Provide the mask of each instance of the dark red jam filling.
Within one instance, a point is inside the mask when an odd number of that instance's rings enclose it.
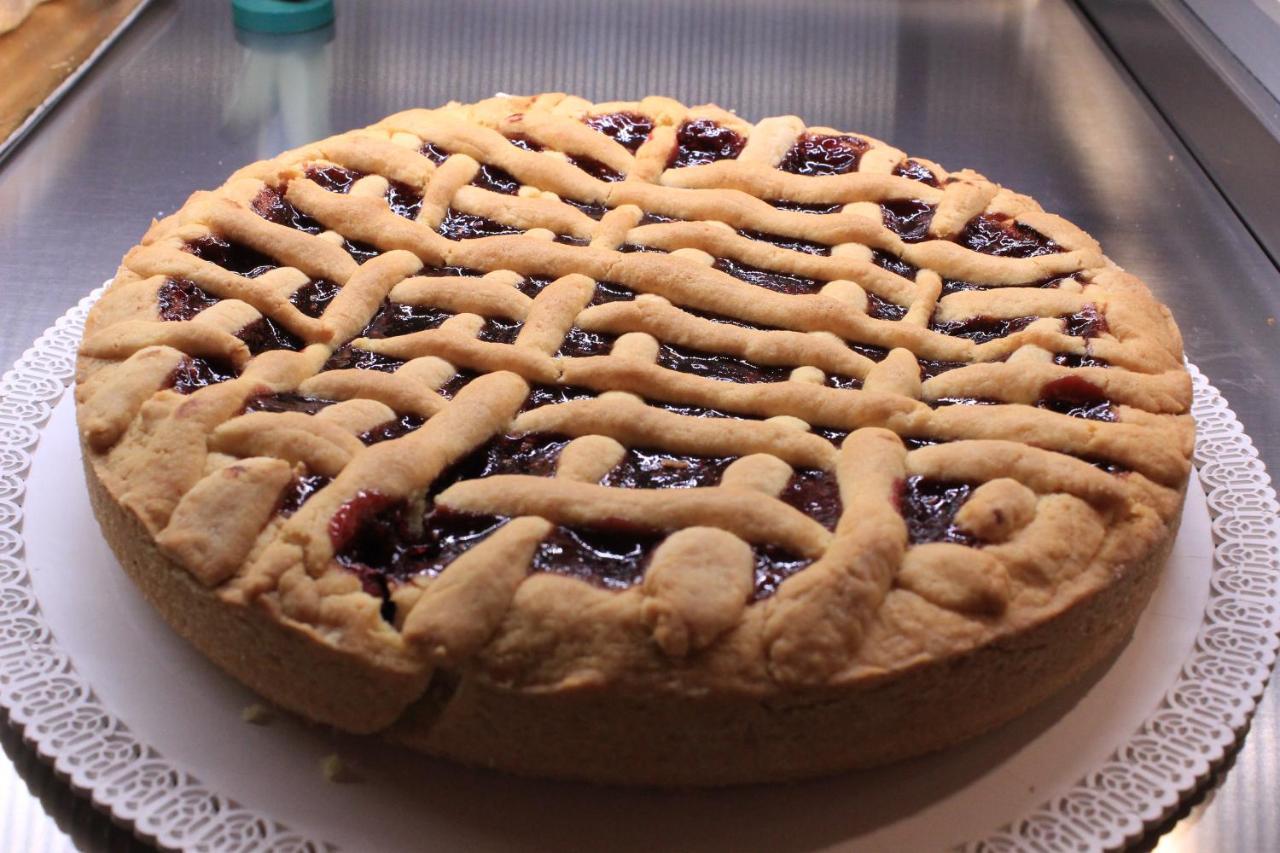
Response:
[[[929,404],[935,408],[957,405],[969,405],[978,406],[999,405],[1000,401],[987,398],[959,397],[940,397]]]
[[[918,476],[907,477],[901,485],[899,496],[899,508],[907,526],[909,541],[912,545],[936,542],[949,542],[966,545],[975,545],[975,538],[955,527],[954,519],[958,510],[968,499],[972,491],[972,486],[962,483],[931,480]]]
[[[324,226],[314,218],[300,212],[289,202],[284,197],[283,191],[279,188],[265,187],[255,198],[251,205],[254,212],[271,222],[311,234],[317,234],[324,230]]]
[[[244,412],[300,413],[313,415],[337,401],[313,397],[296,393],[282,392],[256,395],[246,400]]]
[[[517,285],[517,289],[524,295],[531,299],[535,298],[545,287],[551,283],[552,279],[548,277],[540,276],[527,276],[520,281]]]
[[[569,162],[578,168],[601,181],[610,182],[616,182],[622,180],[626,175],[609,167],[605,164],[593,158],[581,155],[569,156]]]
[[[700,119],[683,123],[677,133],[677,146],[668,164],[668,168],[684,167],[705,164],[721,160],[737,158],[745,144],[745,140],[741,135],[710,120]]]
[[[646,116],[629,112],[617,112],[588,117],[583,123],[614,140],[634,153],[647,138],[654,128],[653,120]]]
[[[681,404],[651,400],[647,403],[653,406],[679,415],[692,417],[709,418],[746,419],[745,416],[726,412],[716,409],[690,404]]]
[[[804,203],[785,200],[772,200],[767,203],[780,210],[813,214],[828,214],[840,212],[844,203]]]
[[[867,315],[875,319],[894,321],[901,320],[908,311],[907,307],[894,303],[868,292],[867,297]]]
[[[921,438],[903,437],[902,440],[904,445],[908,450],[912,450],[948,443],[946,441],[935,439]]]
[[[1000,319],[984,316],[980,316],[966,320],[931,324],[930,328],[934,331],[953,336],[967,338],[979,344],[1005,337],[1023,329],[1039,318],[1035,316],[1028,316],[1006,319]]]
[[[345,344],[334,352],[322,368],[322,371],[352,369],[371,369],[389,373],[394,371],[404,364],[405,360],[392,357],[357,348],[349,344]]]
[[[935,206],[917,200],[884,202],[880,205],[884,225],[900,237],[904,242],[911,243],[919,242],[928,238],[928,229],[936,209]]]
[[[753,230],[740,230],[736,233],[750,239],[766,242],[784,249],[820,256],[829,256],[831,252],[830,246],[815,242]]]
[[[607,333],[587,331],[574,326],[567,334],[556,354],[560,357],[588,357],[608,354],[616,340],[616,336]]]
[[[886,349],[872,345],[857,343],[848,343],[849,348],[873,361],[877,362],[881,361],[887,356],[888,352]]]
[[[501,168],[486,164],[481,166],[470,185],[502,194],[515,195],[519,189],[520,183],[515,177]]]
[[[753,602],[772,596],[785,579],[811,565],[812,560],[796,556],[776,546],[756,546],[754,550],[755,560]]]
[[[566,198],[561,200],[573,207],[595,220],[600,220],[607,211],[606,207],[598,203],[582,202]]]
[[[305,171],[305,176],[312,181],[329,191],[341,194],[347,194],[355,182],[361,178],[365,177],[365,173],[335,165],[322,166],[318,165],[311,165]]]
[[[590,244],[590,238],[580,237],[564,234],[559,234],[554,237],[554,242],[564,245],[581,246],[586,246]]]
[[[281,501],[278,511],[281,515],[287,517],[293,514],[313,495],[329,483],[331,479],[322,475],[314,474],[304,474],[295,478],[282,494]]]
[[[737,457],[711,457],[670,454],[659,450],[634,448],[628,450],[622,461],[603,478],[602,485],[619,488],[654,489],[709,487],[719,485],[723,472]]]
[[[1001,257],[1026,258],[1061,252],[1062,248],[1039,232],[1010,218],[992,214],[981,214],[970,221],[956,241],[974,251]]]
[[[435,277],[479,277],[483,275],[483,272],[475,269],[454,265],[444,266],[435,266],[433,265],[424,267],[416,274],[420,276]]]
[[[826,439],[839,447],[844,440],[849,435],[849,430],[835,428],[815,427],[813,433]]]
[[[559,404],[578,400],[593,399],[597,396],[595,392],[588,389],[567,385],[534,385],[520,411],[525,412],[542,406]]]
[[[715,269],[728,274],[742,281],[785,294],[812,294],[820,290],[824,283],[808,278],[758,268],[728,258],[718,258],[713,265]]]
[[[949,294],[962,291],[978,291],[990,289],[988,287],[965,281],[949,279],[944,279],[942,288],[940,294],[940,298]]]
[[[280,266],[275,260],[242,244],[232,243],[210,235],[190,242],[186,245],[185,250],[201,259],[215,264],[227,270],[250,278],[254,278]]]
[[[778,165],[781,170],[790,173],[813,176],[844,174],[856,170],[862,155],[870,146],[866,141],[858,137],[808,134],[802,134]]]
[[[543,150],[543,146],[522,135],[508,136],[508,140],[511,144],[526,151],[535,152],[539,152]]]
[[[511,235],[524,233],[522,229],[511,227],[480,216],[465,213],[449,208],[437,231],[447,239],[456,240],[503,235]]]
[[[632,243],[624,243],[617,250],[622,253],[668,253],[667,250],[661,248]]]
[[[1103,390],[1095,384],[1077,375],[1069,375],[1048,383],[1041,389],[1041,400],[1037,402],[1037,406],[1063,414],[1086,419],[1112,422],[1116,421],[1116,413],[1113,405],[1105,397]]]
[[[418,151],[425,156],[438,166],[443,163],[451,153],[443,148],[427,141]]]
[[[1099,336],[1108,332],[1109,328],[1104,315],[1098,311],[1096,304],[1090,303],[1080,311],[1075,314],[1065,317],[1065,323],[1064,334],[1081,337],[1088,339]]]
[[[352,257],[358,264],[362,264],[375,257],[381,254],[381,250],[370,244],[358,241],[354,241],[349,239],[344,239],[343,247]]]
[[[827,375],[825,382],[825,386],[839,389],[852,390],[862,389],[863,385],[863,381],[855,377],[836,375]]]
[[[611,302],[635,300],[636,292],[618,283],[604,281],[597,281],[590,305],[599,305]]]
[[[413,415],[400,415],[395,419],[379,425],[363,433],[359,437],[362,442],[368,445],[399,438],[420,428],[425,422],[424,418]]]
[[[1087,354],[1065,353],[1059,353],[1054,356],[1054,363],[1061,366],[1065,366],[1074,368],[1079,367],[1110,367],[1109,363],[1103,360]]]
[[[487,318],[478,335],[479,340],[494,343],[510,344],[514,343],[523,325],[520,321],[516,321],[504,318]]]
[[[421,210],[422,196],[406,184],[396,181],[389,181],[389,186],[386,197],[389,207],[395,214],[411,220],[416,219]]]
[[[637,225],[645,225],[669,223],[681,221],[687,221],[652,212],[645,212]]]
[[[967,362],[961,362],[926,359],[922,359],[918,358],[917,361],[920,368],[922,380],[931,378],[951,370],[967,366]]]
[[[401,336],[439,327],[444,321],[455,315],[451,312],[436,307],[411,305],[402,303],[384,302],[372,319],[362,332],[362,337],[378,339]]]
[[[239,374],[231,364],[215,359],[208,359],[201,357],[186,357],[174,371],[172,389],[181,394],[188,394],[205,387],[235,378]]]
[[[521,474],[531,476],[553,476],[560,454],[570,439],[564,436],[546,433],[531,433],[522,435],[507,434],[495,436],[447,468],[432,485],[431,494],[438,494],[456,482],[507,474]]]
[[[777,382],[787,380],[791,371],[789,367],[759,365],[747,360],[727,355],[705,352],[665,343],[660,346],[657,363],[663,367],[680,372],[713,379],[741,383]]]
[[[819,469],[800,469],[795,471],[787,485],[779,495],[779,499],[813,518],[827,528],[834,530],[842,512],[842,508],[837,479],[833,473]]]
[[[880,267],[910,280],[914,280],[918,271],[917,267],[896,256],[881,250],[873,250],[873,263]]]
[[[417,576],[435,576],[459,556],[486,538],[506,522],[505,518],[454,513],[434,507],[417,519],[406,501],[394,501],[378,493],[363,491],[339,508],[330,521],[329,530],[337,561],[361,578],[365,591],[383,601],[382,614],[387,621],[394,621],[395,610],[390,598],[390,585]]]
[[[640,583],[650,556],[664,535],[619,524],[609,527],[585,528],[557,526],[540,545],[533,558],[533,571],[566,575],[611,589],[625,589]]]
[[[921,163],[915,160],[906,160],[895,169],[893,175],[904,177],[924,183],[934,187],[940,187],[940,183],[933,172]]]
[[[305,345],[303,341],[280,326],[268,317],[262,317],[243,328],[237,335],[246,345],[253,356],[272,350],[283,350],[298,351]]]
[[[167,279],[157,291],[159,314],[163,321],[182,321],[189,320],[205,309],[217,303],[219,299],[209,294],[193,282],[186,279]]]
[[[438,389],[438,393],[447,399],[452,399],[461,389],[478,376],[475,372],[468,370],[461,370],[456,373]]]
[[[289,299],[291,303],[307,316],[314,318],[319,318],[340,290],[339,286],[325,279],[319,279],[310,281],[294,292]]]

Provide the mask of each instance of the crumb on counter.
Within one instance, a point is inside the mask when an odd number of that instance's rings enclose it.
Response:
[[[361,781],[362,778],[351,765],[346,762],[342,757],[335,753],[326,756],[322,761],[322,772],[327,782],[334,783],[349,783]]]
[[[259,703],[254,703],[244,708],[241,714],[242,720],[247,723],[255,725],[267,725],[274,721],[276,715],[273,709]]]

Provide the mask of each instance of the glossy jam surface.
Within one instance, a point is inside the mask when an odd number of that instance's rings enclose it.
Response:
[[[275,260],[245,245],[230,242],[211,235],[189,242],[185,250],[201,259],[215,264],[227,270],[250,278],[254,278],[280,266]]]
[[[307,316],[318,319],[340,290],[339,286],[325,279],[311,280],[292,294],[290,298],[291,303]]]
[[[451,208],[447,212],[438,229],[439,233],[446,238],[452,240],[470,239],[482,237],[517,234],[523,233],[522,229],[508,226],[480,216],[464,213]]]
[[[1086,419],[1112,422],[1117,419],[1115,409],[1101,387],[1078,375],[1068,375],[1048,383],[1041,390],[1041,399],[1036,405],[1063,414]]]
[[[584,122],[591,128],[609,137],[634,153],[653,131],[654,123],[646,116],[628,112],[616,112],[588,117]]]
[[[973,488],[965,483],[931,480],[918,476],[907,477],[902,484],[899,496],[899,508],[907,525],[909,543],[914,545],[935,542],[949,542],[968,545],[974,544],[974,538],[955,526],[954,519],[958,509],[968,500]]]
[[[779,366],[762,366],[746,360],[722,354],[715,354],[664,343],[659,346],[658,364],[663,367],[681,372],[713,379],[738,383],[778,382],[789,378],[791,368]]]
[[[675,168],[700,165],[726,159],[737,158],[745,144],[745,140],[741,135],[710,120],[701,119],[684,122],[677,132],[677,145],[669,163],[669,168]]]
[[[901,177],[905,177],[935,187],[941,187],[935,174],[927,167],[915,160],[906,160],[894,170],[893,174]]]
[[[718,258],[713,265],[715,269],[728,274],[742,281],[785,294],[810,294],[819,291],[824,283],[811,279],[754,267],[738,261],[726,258]]]
[[[979,252],[1001,257],[1026,258],[1061,252],[1062,248],[1048,238],[1031,228],[1018,223],[1011,219],[989,214],[982,214],[972,220],[966,227],[957,240],[961,245]]]
[[[385,301],[373,318],[361,333],[363,337],[374,339],[397,337],[439,327],[444,321],[455,315],[451,312],[430,306],[419,306]]]
[[[719,485],[725,469],[736,457],[714,457],[679,455],[659,450],[633,448],[628,450],[622,461],[609,472],[601,482],[606,486],[622,488],[640,488],[644,489],[709,487]]]
[[[199,357],[185,357],[173,373],[172,389],[181,394],[189,394],[202,388],[235,378],[238,374],[234,367],[229,363],[218,360]]]
[[[928,229],[936,209],[934,206],[920,201],[891,201],[880,204],[884,225],[908,243],[919,242],[928,238]]]
[[[370,369],[385,372],[393,372],[406,362],[403,360],[362,349],[347,344],[336,350],[323,366],[321,370]]]
[[[313,415],[337,401],[286,392],[282,393],[263,394],[250,397],[246,402],[244,412],[272,412],[277,413],[292,412]]]
[[[1039,318],[1035,316],[1001,319],[983,316],[965,320],[931,324],[930,328],[935,331],[952,336],[967,338],[979,344],[1007,336],[1023,329]]]
[[[600,332],[587,331],[574,326],[566,335],[556,355],[562,357],[588,357],[608,354],[616,340],[616,336]]]
[[[780,162],[779,167],[782,171],[803,175],[840,175],[856,170],[862,155],[869,147],[867,142],[857,137],[828,135],[802,134]]]
[[[515,195],[519,189],[520,183],[513,175],[496,166],[486,164],[481,166],[470,185],[502,194]]]
[[[783,249],[821,256],[829,256],[831,252],[831,246],[801,239],[752,230],[740,230],[736,232],[741,236],[751,239],[769,243]]]
[[[291,482],[282,495],[279,511],[282,516],[287,517],[295,513],[307,500],[331,481],[327,476],[312,474],[304,474],[297,477]]]
[[[167,279],[157,291],[157,300],[160,318],[166,321],[182,321],[189,320],[205,309],[217,303],[219,299],[209,294],[193,282],[185,279]]]
[[[886,300],[872,293],[867,292],[867,315],[876,319],[894,321],[900,320],[906,315],[908,308]]]
[[[630,301],[635,299],[636,292],[622,285],[606,281],[597,281],[590,305],[598,305],[618,301]]]
[[[894,255],[880,250],[873,250],[873,263],[882,268],[913,281],[919,271],[917,267]]]
[[[842,506],[837,479],[834,473],[818,469],[798,469],[793,474],[790,480],[779,497],[783,501],[808,515],[829,529],[834,529],[842,511]]]
[[[843,203],[804,203],[785,200],[774,200],[769,202],[775,209],[813,214],[827,214],[839,212],[843,208]]]
[[[1088,339],[1108,333],[1109,329],[1105,317],[1098,309],[1096,304],[1090,303],[1082,310],[1065,318],[1064,334],[1081,337]]]
[[[305,345],[302,340],[285,330],[271,318],[263,317],[244,327],[237,335],[248,347],[251,354],[255,355],[274,350],[298,351]]]
[[[641,582],[646,564],[653,551],[664,537],[662,533],[626,527],[620,523],[609,527],[582,528],[558,526],[542,541],[534,555],[533,570],[570,576],[610,589],[625,589]]]

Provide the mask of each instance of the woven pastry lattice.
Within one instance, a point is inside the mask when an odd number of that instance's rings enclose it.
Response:
[[[139,448],[141,467],[198,445],[190,470],[135,480],[124,500],[205,583],[275,587],[284,561],[259,536],[308,537],[307,570],[344,594],[358,579],[376,612],[407,634],[431,630],[422,587],[465,551],[622,590],[643,583],[654,598],[655,639],[671,655],[709,643],[740,617],[729,605],[705,622],[681,610],[683,577],[667,569],[687,545],[717,556],[715,586],[734,598],[803,608],[836,595],[848,634],[872,617],[890,581],[954,613],[999,615],[1011,583],[990,545],[1015,540],[1021,528],[1081,524],[1071,508],[1037,498],[1062,494],[1104,511],[1135,498],[1171,515],[1188,466],[1190,389],[1171,322],[1143,286],[1109,263],[1084,231],[972,172],[952,173],[872,139],[777,118],[751,125],[714,107],[690,109],[663,99],[608,106],[546,96],[408,112],[242,170],[216,192],[198,194],[131,252],[89,327],[82,350],[92,373],[81,388],[82,425],[90,448],[104,453],[123,440]],[[777,620],[770,637],[775,675],[809,681],[842,663],[805,652],[788,661],[788,625],[807,632],[803,619]],[[234,506],[234,534],[203,535],[199,527]],[[869,554],[866,583],[847,582],[849,553]],[[204,455],[205,441],[214,458],[241,460],[233,486]],[[897,526],[904,544],[868,520]],[[137,425],[165,419],[151,436]]]
[[[1115,849],[1165,817],[1208,774],[1248,723],[1273,666],[1280,622],[1280,595],[1275,520],[1280,508],[1255,448],[1221,395],[1193,368],[1198,434],[1196,460],[1217,536],[1209,599],[1195,646],[1157,709],[1115,752],[1113,758],[1015,823],[968,847],[974,850]],[[306,831],[283,826],[277,817],[252,803],[236,802],[153,748],[104,704],[56,638],[40,607],[24,557],[23,501],[33,456],[53,409],[73,377],[75,357],[86,316],[100,290],[77,305],[46,332],[0,382],[0,703],[30,743],[76,787],[146,838],[173,849],[233,851],[319,851],[333,848]]]

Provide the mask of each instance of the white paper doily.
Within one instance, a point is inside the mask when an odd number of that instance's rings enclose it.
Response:
[[[1253,446],[1220,395],[1194,367],[1198,478],[1189,491],[1183,525],[1170,566],[1128,647],[1075,688],[998,731],[960,748],[892,767],[803,784],[700,792],[625,791],[514,779],[414,757],[281,719],[266,728],[245,725],[239,711],[254,698],[174,636],[129,584],[97,531],[82,485],[71,400],[65,393],[85,316],[96,292],[58,321],[0,382],[0,702],[36,749],[78,788],[144,837],[168,847],[213,851],[365,849],[750,849],[918,849],[968,843],[972,851],[1115,849],[1166,817],[1223,756],[1249,718],[1274,662],[1280,618],[1275,496]],[[335,786],[321,780],[319,759],[335,751],[351,756],[367,778],[358,785]]]

